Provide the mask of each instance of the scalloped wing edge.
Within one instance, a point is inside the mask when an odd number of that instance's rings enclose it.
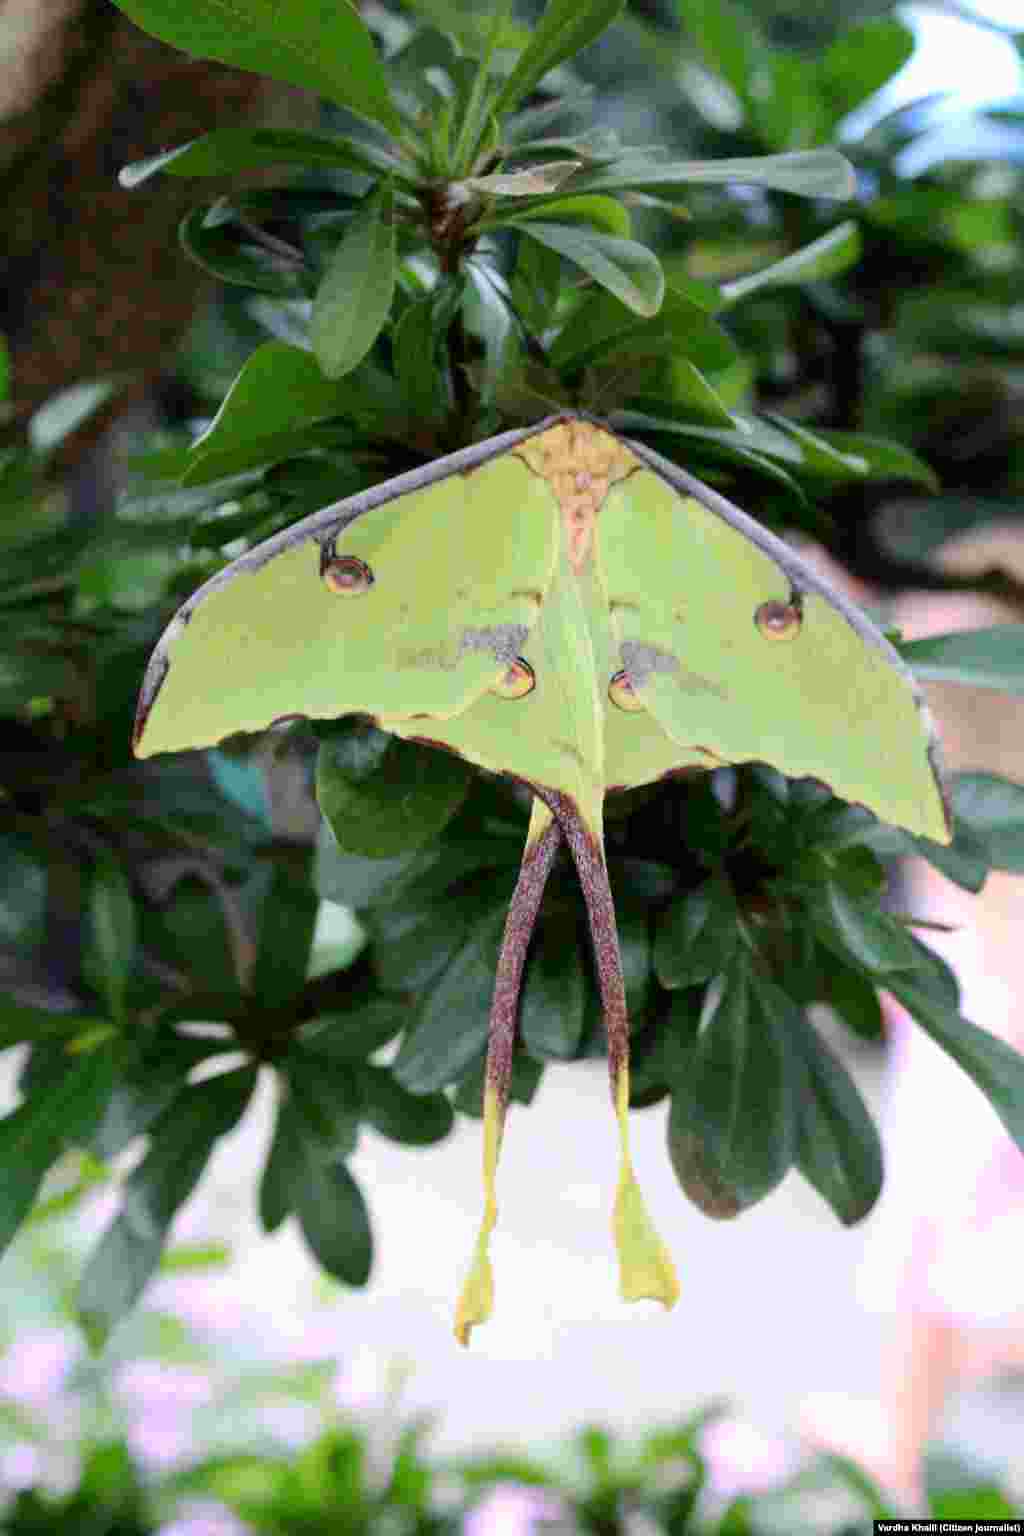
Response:
[[[951,841],[953,834],[953,821],[951,791],[941,749],[937,727],[918,680],[904,659],[868,616],[850,599],[815,570],[781,539],[728,499],[648,446],[624,436],[623,440],[640,460],[678,492],[694,497],[710,511],[734,527],[779,565],[798,593],[811,591],[825,598],[841,615],[863,641],[881,653],[898,674],[907,682],[926,738],[926,752],[941,802],[946,829]]]
[[[403,473],[313,513],[241,555],[210,577],[179,607],[163,631],[152,652],[141,684],[132,737],[133,751],[137,752],[150,714],[168,672],[172,646],[195,611],[206,599],[241,575],[258,569],[280,554],[305,542],[315,542],[322,547],[360,516],[385,503],[437,483],[453,475],[476,469],[564,417],[558,416],[540,424],[503,433]]]

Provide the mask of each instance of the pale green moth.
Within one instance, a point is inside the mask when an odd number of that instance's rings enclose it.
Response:
[[[141,693],[134,746],[139,755],[212,745],[233,732],[260,730],[281,717],[366,714],[394,735],[440,745],[489,770],[512,774],[534,790],[534,808],[498,963],[486,1071],[484,1134],[485,1213],[455,1323],[460,1342],[490,1314],[493,1288],[487,1241],[496,1217],[495,1178],[507,1100],[521,976],[546,877],[562,837],[572,852],[588,909],[608,1037],[609,1071],[622,1151],[613,1220],[623,1298],[678,1299],[674,1265],[649,1220],[631,1165],[627,1129],[629,1023],[601,830],[604,794],[685,770],[760,759],[791,777],[815,776],[837,794],[914,833],[948,843],[949,821],[932,725],[909,670],[875,625],[777,538],[719,495],[656,453],[595,421],[564,413],[480,443],[317,512],[232,563],[198,590],[172,620],[151,658]]]

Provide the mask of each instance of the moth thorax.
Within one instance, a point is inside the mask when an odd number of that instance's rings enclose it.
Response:
[[[566,421],[558,424],[520,445],[516,451],[533,471],[547,480],[557,499],[561,514],[567,552],[573,568],[579,572],[589,556],[597,516],[611,486],[639,466],[635,456],[614,434],[585,421]]]

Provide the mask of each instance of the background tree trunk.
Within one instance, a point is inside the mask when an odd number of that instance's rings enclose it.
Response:
[[[196,184],[162,177],[129,192],[119,186],[116,173],[126,163],[252,115],[252,109],[283,94],[260,78],[192,59],[141,33],[107,0],[8,0],[0,6],[0,200],[10,212],[0,264],[0,326],[13,350],[15,419],[21,420],[53,393],[80,379],[111,373],[129,374],[132,382],[117,407],[142,396],[165,366],[192,314],[204,276],[178,247],[176,226],[197,195]],[[65,468],[78,460],[105,424],[102,414],[69,441]]]

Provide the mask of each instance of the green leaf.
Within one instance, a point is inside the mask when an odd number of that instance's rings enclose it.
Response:
[[[439,383],[444,376],[438,365],[438,336],[435,321],[435,302],[431,294],[408,305],[395,325],[392,336],[392,355],[394,371],[411,418],[430,422],[441,414],[444,402],[439,392]]]
[[[811,60],[791,51],[776,51],[769,54],[744,103],[753,137],[772,150],[795,151],[827,137],[824,125],[825,115]]]
[[[580,267],[631,310],[643,316],[652,316],[659,311],[664,293],[664,278],[660,264],[652,252],[636,242],[599,234],[586,227],[576,227],[536,220],[527,220],[518,225],[522,234],[560,255]]]
[[[667,361],[664,387],[680,410],[680,414],[694,418],[703,424],[716,427],[732,428],[733,418],[721,397],[690,359],[675,356]]]
[[[761,979],[733,970],[709,991],[686,1075],[674,1082],[668,1132],[670,1158],[682,1188],[705,1214],[725,1220],[763,1198],[780,1182],[792,1164],[798,1142],[799,1106],[806,1096],[806,1069],[787,1034],[788,999]]]
[[[146,1134],[184,1089],[188,1075],[196,1066],[231,1047],[231,1042],[222,1039],[181,1036],[168,1027],[161,1027],[157,1032],[127,1045],[119,1065],[116,1083],[103,1115],[90,1139],[90,1149],[98,1157],[109,1160],[117,1156],[137,1137]],[[218,1017],[216,1006],[208,1006],[211,1000],[203,999],[199,1006],[203,1020],[214,1022]]]
[[[355,1150],[358,1133],[360,1106],[356,1063],[319,1055],[296,1041],[279,1063],[286,1080],[297,1123],[305,1140],[315,1140],[326,1157],[346,1157]]]
[[[515,269],[511,286],[512,302],[515,310],[529,331],[539,336],[552,322],[561,289],[561,258],[558,253],[520,236],[518,240]]]
[[[449,33],[459,41],[465,53],[473,60],[479,56],[493,36],[493,18],[473,0],[414,0],[411,9],[441,31]],[[497,30],[496,45],[504,50],[521,49],[526,46],[529,36],[529,28],[505,16]]]
[[[827,980],[825,999],[828,1005],[855,1034],[868,1041],[879,1043],[885,1039],[881,1003],[876,986],[856,968],[842,964],[836,957],[830,956],[824,969]]]
[[[304,844],[276,843],[268,849],[265,856],[272,860],[271,880],[262,904],[258,945],[249,985],[253,998],[263,1007],[272,1007],[294,997],[301,989],[307,976],[310,953],[319,906],[319,898],[311,882],[312,849]]]
[[[984,687],[1019,696],[1024,695],[1024,624],[1006,624],[987,628],[933,636],[897,644],[900,653],[921,680],[955,682]]]
[[[730,430],[702,426],[631,409],[622,409],[611,412],[612,423],[618,431],[657,439],[653,445],[691,472],[709,474],[719,481],[718,466],[727,466],[730,471],[748,471],[769,481],[775,490],[785,493],[790,508],[802,509],[807,499],[792,475],[766,453],[765,449],[796,466],[802,463],[803,456],[799,447],[784,434],[764,423],[733,413],[734,427]]]
[[[953,800],[957,823],[962,822],[980,847],[990,867],[1015,874],[1024,873],[1024,787],[995,775],[980,773],[964,773],[956,776],[953,783]]]
[[[402,1086],[415,1093],[435,1092],[457,1077],[486,1047],[497,960],[506,918],[506,907],[504,903],[479,916],[465,944],[459,949],[433,989],[423,999],[414,1022],[406,1034],[393,1065],[394,1076]]]
[[[731,365],[738,355],[734,343],[720,325],[703,308],[668,284],[658,314],[652,319],[638,318],[636,312],[611,293],[599,289],[587,294],[572,312],[549,349],[551,365],[564,372],[599,359],[604,360],[619,356],[684,358],[696,368],[712,373]]]
[[[106,1021],[95,1015],[67,1014],[23,1004],[6,995],[0,994],[0,1050],[24,1042],[55,1040],[68,1041],[79,1035],[86,1035],[105,1025]]]
[[[455,755],[401,741],[385,733],[359,724],[321,744],[316,767],[316,796],[340,849],[374,859],[386,859],[417,850],[434,840],[464,803],[474,775],[468,765]]]
[[[461,275],[456,279],[443,279],[425,296],[407,305],[392,330],[392,364],[410,419],[425,422],[436,420],[444,414],[448,401],[447,353],[444,349],[444,340],[466,287]]]
[[[317,165],[341,168],[372,175],[393,174],[398,179],[412,180],[399,159],[373,145],[289,129],[240,127],[220,129],[157,155],[151,156],[123,167],[118,178],[123,187],[134,188],[160,172],[183,178],[197,178],[220,175],[277,164]]]
[[[347,227],[314,298],[310,329],[312,347],[324,373],[331,379],[337,379],[348,373],[365,357],[388,320],[395,283],[395,240],[393,220],[393,193],[389,182],[384,183],[366,199]]]
[[[505,0],[494,11],[482,36],[482,45],[475,68],[470,68],[469,61],[453,60],[447,71],[455,86],[455,101],[450,105],[445,102],[432,128],[435,135],[440,129],[440,138],[432,138],[433,162],[443,168],[451,165],[457,175],[463,175],[498,146],[500,136],[493,108],[494,96],[490,81],[494,56],[499,46],[511,8],[511,0]],[[449,111],[459,121],[454,146],[449,149],[451,135],[446,116]]]
[[[765,419],[787,434],[800,447],[803,473],[823,478],[831,486],[844,481],[863,480],[871,476],[871,464],[868,459],[853,453],[841,451],[817,431],[813,431],[774,413],[766,413]]]
[[[829,113],[829,131],[845,116],[878,90],[907,63],[914,51],[914,34],[907,25],[895,17],[879,17],[845,28],[825,51],[818,64],[816,72],[820,93]]]
[[[654,946],[654,966],[656,975],[663,986],[672,989],[694,986],[709,980],[727,967],[736,949],[739,919],[732,888],[725,879],[711,878],[672,904],[658,920]]]
[[[726,82],[741,102],[747,98],[752,80],[760,67],[767,49],[765,40],[748,14],[740,11],[727,0],[677,0],[676,8],[683,25],[691,34],[709,68]]]
[[[696,1037],[700,1012],[696,991],[675,993],[668,1018],[653,1028],[633,1035],[631,1041],[630,1080],[630,1106],[640,1108],[658,1102],[671,1091],[671,1084],[684,1076],[689,1069],[689,1053]]]
[[[851,1076],[800,1011],[787,1002],[787,1024],[790,1036],[805,1058],[809,1091],[801,1106],[795,1166],[848,1227],[867,1216],[881,1192],[883,1173],[882,1147],[876,1126]]]
[[[186,253],[202,268],[225,283],[254,289],[276,297],[303,297],[305,292],[302,280],[303,261],[297,256],[293,261],[267,249],[239,226],[234,209],[227,202],[194,208],[184,217],[179,226],[179,241]]]
[[[113,1089],[116,1054],[110,1042],[75,1055],[60,1053],[60,1074],[55,1085],[30,1094],[18,1108],[0,1119],[0,1166],[4,1170],[0,1183],[0,1252],[4,1251],[31,1209],[48,1169],[68,1146],[87,1144],[104,1114]]]
[[[377,989],[376,984],[365,981],[352,988],[340,1010],[336,1005],[330,1013],[319,1014],[301,1025],[296,1038],[310,1053],[341,1061],[363,1061],[395,1037],[409,1021],[410,1007],[407,998],[400,994],[390,995]]]
[[[838,947],[841,958],[849,957],[870,974],[888,976],[893,972],[918,968],[919,960],[911,936],[901,924],[879,908],[877,899],[853,896],[834,879],[824,882],[821,905],[811,909],[811,921],[822,942],[832,949]]]
[[[703,161],[668,161],[637,151],[627,151],[621,159],[610,165],[583,172],[573,179],[571,189],[574,193],[599,191],[650,190],[668,193],[678,187],[690,184],[748,183],[811,197],[851,198],[856,190],[855,176],[849,162],[834,149],[811,149],[757,157]]]
[[[273,1136],[259,1186],[258,1205],[260,1221],[264,1231],[270,1233],[275,1232],[292,1210],[294,1203],[294,1192],[304,1173],[304,1156],[299,1125],[294,1108],[284,1099],[279,1103]]]
[[[613,877],[612,888],[615,901],[618,934],[627,1004],[631,1018],[637,1021],[647,1006],[652,984],[652,953],[653,949],[650,912],[647,907],[627,902],[618,881]]]
[[[48,654],[17,654],[12,650],[4,654],[0,653],[0,713],[6,716],[18,714],[25,708],[26,701],[33,698],[62,697],[81,683],[67,657]],[[5,637],[8,645],[16,643],[12,637]]]
[[[911,979],[915,987],[925,992],[939,1005],[955,1011],[959,1008],[960,986],[956,975],[949,963],[931,946],[925,944],[915,935],[913,941],[919,956],[919,967]],[[884,985],[889,988],[888,979]]]
[[[463,320],[467,330],[481,340],[484,352],[484,367],[478,388],[483,404],[491,404],[510,357],[510,350],[516,339],[512,294],[502,275],[487,260],[470,259],[464,264],[469,283],[463,301]]]
[[[924,485],[930,489],[938,489],[938,480],[934,471],[917,456],[901,445],[886,439],[859,433],[816,428],[815,435],[840,452],[863,461],[863,473],[867,478],[898,481],[903,480]]]
[[[366,1284],[372,1266],[373,1246],[369,1215],[362,1193],[344,1162],[337,1158],[325,1158],[316,1144],[304,1141],[304,1171],[294,1190],[294,1206],[305,1238],[316,1259],[331,1276],[352,1287]]]
[[[897,852],[917,851],[949,880],[972,893],[979,893],[984,886],[991,866],[985,839],[974,831],[968,823],[954,814],[954,838],[952,844],[944,845],[922,837],[906,837],[906,842]]]
[[[319,457],[299,456],[285,459],[264,471],[261,487],[273,498],[281,498],[290,516],[301,517],[365,489],[370,482],[371,471],[360,467],[342,451],[337,454],[326,452]],[[220,791],[247,813],[258,817],[268,826],[268,815],[256,782],[260,777],[260,769],[255,759],[248,763],[244,757],[231,757],[232,769],[224,771],[227,753],[214,750],[207,758]],[[225,541],[219,538],[221,525],[231,513],[222,513],[203,529],[193,530],[190,542],[196,546],[207,532],[212,539],[215,534],[221,547]],[[347,394],[362,370],[347,377],[341,391]]]
[[[629,239],[632,233],[632,221],[628,210],[616,198],[592,194],[593,195],[563,196],[545,200],[525,209],[516,209],[514,215],[516,226],[537,218],[551,222],[580,221],[590,225],[599,232],[614,237]],[[502,214],[484,222],[486,226],[504,227],[509,220]]]
[[[576,913],[572,910],[547,914],[539,924],[532,943],[524,980],[520,1011],[520,1037],[526,1049],[539,1058],[570,1059],[577,1053],[583,1029],[586,986],[579,948]]]
[[[196,1243],[178,1243],[164,1253],[161,1263],[161,1272],[165,1274],[191,1273],[216,1270],[226,1270],[232,1259],[232,1250],[229,1244],[219,1241]]]
[[[855,845],[831,851],[822,861],[826,878],[836,884],[851,900],[869,904],[880,899],[887,882],[886,871],[878,856],[871,848]]]
[[[159,907],[147,902],[140,910],[140,942],[143,948],[158,955],[163,962],[193,978],[201,978],[204,992],[219,992],[234,1012],[243,1001],[237,967],[239,960],[237,938],[228,927],[225,900],[230,901],[221,887],[191,873],[178,880]]]
[[[483,1114],[485,1067],[485,1057],[481,1054],[477,1061],[460,1075],[453,1103],[458,1113],[480,1120]],[[528,1104],[532,1102],[544,1072],[544,1064],[527,1054],[518,1048],[513,1057],[509,1093],[510,1102]]]
[[[436,850],[414,851],[383,860],[348,854],[339,848],[328,824],[324,820],[318,840],[313,882],[322,898],[359,910],[395,898],[405,883],[411,880],[425,858],[438,858]]]
[[[683,841],[694,851],[701,863],[710,866],[716,866],[728,850],[733,836],[729,823],[714,789],[711,775],[701,774],[687,784],[683,809]]]
[[[245,1067],[216,1076],[183,1090],[152,1129],[148,1153],[125,1182],[122,1209],[89,1258],[79,1286],[76,1311],[93,1348],[101,1347],[112,1329],[134,1305],[158,1265],[170,1223],[199,1180],[218,1137],[230,1131],[239,1120],[251,1096],[256,1080],[256,1067]]]
[[[1018,1147],[1024,1152],[1024,1056],[1003,1041],[959,1015],[954,1008],[940,1003],[911,978],[891,977],[886,982],[887,988],[936,1042],[971,1078],[984,1094]]]
[[[325,377],[312,353],[282,342],[271,341],[257,347],[235,379],[208,429],[192,446],[182,485],[195,486],[250,469],[287,454],[290,441],[300,444],[311,423],[336,415],[346,399],[346,388]]]
[[[118,0],[119,7],[144,31],[199,59],[211,59],[307,89],[395,133],[401,133],[402,122],[389,98],[385,76],[371,37],[356,8],[345,0],[326,8],[313,0],[290,0],[285,7],[266,0],[190,0],[185,6],[173,0]]]
[[[364,1118],[381,1134],[397,1142],[410,1145],[432,1145],[444,1139],[450,1133],[454,1117],[452,1107],[443,1093],[426,1095],[412,1094],[396,1082],[389,1068],[366,1065],[359,1068],[358,1082]]]
[[[102,855],[97,861],[90,889],[88,938],[82,964],[92,984],[101,992],[116,1023],[123,1023],[125,1014],[125,995],[131,973],[136,943],[136,912],[129,882],[121,866],[109,855]]]
[[[853,221],[846,220],[829,232],[767,267],[722,284],[720,291],[726,304],[731,305],[752,293],[768,288],[821,280],[842,273],[859,259],[862,247],[859,229]]]
[[[374,962],[389,986],[416,992],[434,983],[463,944],[480,908],[480,888],[475,886],[465,899],[450,896],[425,909],[399,908],[396,912],[374,913],[368,919],[373,945]]]
[[[902,343],[912,343],[918,350],[929,351],[958,361],[967,353],[1013,365],[1024,351],[1024,319],[996,276],[986,275],[986,286],[964,282],[939,288],[932,282],[925,291],[910,292],[901,302],[897,324]],[[948,206],[941,211],[948,218]]]
[[[525,97],[529,95],[545,74],[579,52],[598,37],[617,19],[623,8],[624,0],[549,0],[539,23],[533,29],[529,41],[498,94],[492,109],[496,117],[509,112]]]

